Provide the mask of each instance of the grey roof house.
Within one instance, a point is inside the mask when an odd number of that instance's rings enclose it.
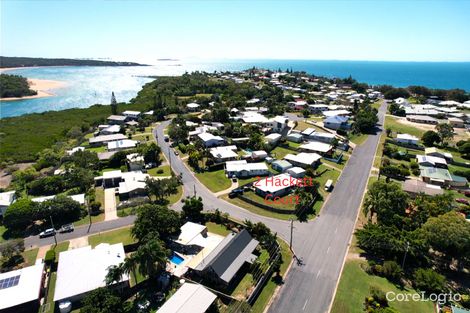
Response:
[[[226,236],[215,249],[204,258],[194,270],[209,279],[214,281],[221,282],[225,285],[229,285],[238,272],[246,262],[251,264],[256,258],[256,256],[252,254],[259,243],[258,241],[252,238],[248,231],[244,230],[238,233],[232,233]]]

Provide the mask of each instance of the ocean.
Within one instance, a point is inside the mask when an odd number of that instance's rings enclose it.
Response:
[[[367,61],[328,61],[306,60],[206,60],[197,62],[191,61],[159,61],[157,65],[141,67],[55,67],[29,68],[10,70],[5,73],[21,75],[30,78],[64,81],[66,86],[51,91],[55,96],[42,98],[0,102],[0,118],[9,117],[52,110],[61,110],[71,108],[85,108],[95,104],[109,104],[111,95],[114,90],[118,102],[126,102],[134,97],[144,84],[153,80],[145,76],[177,75],[198,70],[210,72],[217,71],[236,71],[250,68],[254,66],[261,68],[301,71],[320,76],[335,77],[346,77],[351,76],[359,81],[374,85],[386,84],[398,87],[405,87],[411,85],[420,85],[428,87],[445,89],[458,88],[470,91],[470,62],[389,62]]]

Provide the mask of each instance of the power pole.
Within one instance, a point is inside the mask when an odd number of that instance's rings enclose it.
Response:
[[[409,245],[410,247],[408,240],[406,243],[406,248],[402,263],[402,268],[404,271],[404,264],[405,266],[406,257],[409,249]]]
[[[292,251],[292,247],[293,235],[293,231],[294,227],[293,224],[294,220],[292,219],[290,219],[290,239],[289,246],[291,251]]]
[[[193,185],[194,189],[194,197],[196,197],[196,189],[195,184]]]
[[[168,152],[169,160],[170,170],[172,168],[171,163],[171,153],[170,146],[168,146]]]
[[[54,236],[55,244],[57,247],[57,243],[56,234],[52,218],[51,214],[50,216],[50,219],[52,227],[53,230],[54,228]]]

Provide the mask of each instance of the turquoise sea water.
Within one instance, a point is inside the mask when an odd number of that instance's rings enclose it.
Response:
[[[151,75],[179,75],[197,70],[210,72],[228,70],[233,71],[246,69],[254,66],[264,68],[301,70],[311,74],[332,77],[347,77],[351,75],[359,81],[368,83],[372,85],[385,84],[396,86],[422,85],[432,88],[459,88],[470,91],[470,62],[449,63],[445,62],[396,62],[340,61],[286,60],[227,60],[223,61],[210,61],[188,62],[181,61],[161,62],[154,66],[136,67],[64,67],[30,68],[11,70],[6,73],[22,75],[31,78],[45,79],[63,81],[66,85],[62,88],[50,90],[55,96],[42,98],[4,102],[0,102],[0,117],[7,117],[16,116],[29,113],[53,110],[61,110],[74,107],[84,108],[97,103],[106,104],[110,103],[110,95],[113,90],[119,102],[127,101],[134,97],[144,84],[152,80],[142,76]]]

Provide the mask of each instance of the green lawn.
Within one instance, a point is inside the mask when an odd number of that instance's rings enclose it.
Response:
[[[97,147],[89,148],[87,150],[91,152],[102,153],[107,151],[107,150],[105,146],[101,146]]]
[[[281,159],[286,155],[289,154],[295,154],[295,152],[291,150],[278,146],[276,148],[271,151],[271,156],[272,154],[275,158],[280,160]]]
[[[169,165],[166,165],[155,168],[150,169],[146,172],[151,176],[157,176],[155,177],[162,176],[171,176],[171,169]],[[163,170],[163,172],[161,173],[157,173],[158,170]]]
[[[22,254],[24,261],[25,266],[30,266],[35,264],[35,263],[39,248],[34,248],[36,249],[25,250]]]
[[[387,138],[386,134],[385,132],[381,134],[378,145],[374,160],[373,167],[378,168],[379,168],[382,160],[384,147],[385,141]]]
[[[367,274],[360,265],[365,263],[365,261],[355,260],[349,260],[345,264],[336,295],[331,312],[334,313],[363,313],[363,305],[365,297],[369,295],[369,290],[370,286],[378,286],[382,291],[387,292],[392,291],[396,293],[413,294],[417,292],[414,290],[401,290],[384,278]],[[389,304],[401,313],[430,313],[434,312],[432,301],[423,302],[419,301],[401,302],[396,301]]]
[[[170,196],[166,199],[169,201],[169,205],[171,205],[179,201],[181,198],[183,194],[183,188],[182,186],[178,186],[178,190],[177,193]]]
[[[414,127],[410,125],[406,125],[398,122],[397,120],[398,119],[391,116],[385,116],[385,129],[390,128],[393,132],[404,133],[405,133],[421,138],[425,131],[421,129]]]
[[[58,243],[58,245],[54,247],[53,245],[52,247],[56,254],[55,261],[58,262],[59,254],[61,252],[67,251],[69,247],[69,241],[66,241]]]
[[[223,236],[225,236],[229,234],[231,232],[223,225],[218,224],[211,222],[206,222],[206,224],[205,224],[209,232]]]
[[[131,228],[127,227],[111,231],[101,233],[94,235],[88,237],[89,244],[94,247],[101,243],[107,243],[114,244],[122,242],[124,246],[125,245],[130,244],[136,242],[132,237],[130,232]]]
[[[273,295],[276,288],[278,286],[274,280],[270,279],[265,286],[256,300],[252,307],[252,313],[262,313]],[[292,259],[292,254],[287,243],[279,239],[278,241],[280,245],[283,262],[280,268],[280,274],[283,278]]]
[[[310,124],[303,121],[298,121],[296,126],[295,129],[296,130],[302,131],[308,128],[312,128],[314,126]]]
[[[292,194],[284,196],[275,203],[276,202],[270,201],[267,204],[264,199],[264,198],[258,195],[254,192],[246,192],[242,195],[245,196],[245,197],[262,204],[266,204],[274,208],[278,209],[295,210],[295,199]]]
[[[230,187],[231,185],[231,181],[225,175],[225,171],[223,169],[219,170],[210,172],[196,173],[195,175],[200,181],[202,183],[209,189],[213,192],[216,192],[224,190]]]
[[[349,138],[350,141],[357,145],[360,145],[364,143],[368,137],[368,135],[366,134],[351,134]]]
[[[7,239],[3,237],[4,233],[8,230],[7,229],[4,225],[0,225],[0,243],[1,243],[7,240]]]
[[[325,159],[321,159],[321,162],[332,166],[340,170],[343,170],[349,158],[349,156],[345,154],[344,153],[342,159],[340,163],[336,163]]]

